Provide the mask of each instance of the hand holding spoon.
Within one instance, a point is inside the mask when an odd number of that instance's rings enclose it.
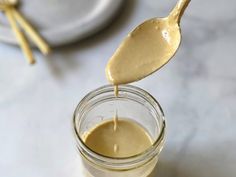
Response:
[[[115,85],[125,84],[140,80],[146,77],[159,69],[164,65],[173,57],[177,50],[180,44],[181,40],[181,35],[179,23],[182,16],[190,0],[180,0],[175,7],[167,17],[163,18],[154,18],[146,21],[137,27],[125,38],[109,61],[106,68],[106,76],[109,82]]]

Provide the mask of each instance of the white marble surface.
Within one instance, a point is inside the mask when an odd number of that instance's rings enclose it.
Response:
[[[175,0],[129,0],[123,10],[119,18],[115,20],[112,25],[102,32],[82,42],[66,47],[55,50],[54,54],[49,58],[44,58],[37,52],[38,64],[32,67],[27,65],[19,49],[0,43],[0,177],[81,177],[79,157],[74,146],[71,122],[72,113],[79,100],[89,91],[107,83],[105,78],[104,71],[105,64],[123,37],[136,25],[148,18],[155,16],[165,16],[176,2]],[[236,0],[208,0],[202,1],[192,0],[182,22],[183,42],[175,58],[159,72],[135,84],[147,90],[157,98],[165,111],[168,127],[167,141],[154,177],[235,177],[236,173],[236,131],[235,127],[236,123],[236,62],[235,58],[236,54]]]

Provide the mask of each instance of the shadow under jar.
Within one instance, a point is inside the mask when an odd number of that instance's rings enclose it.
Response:
[[[147,92],[135,86],[125,85],[119,86],[119,94],[117,98],[114,94],[114,90],[113,86],[108,85],[99,88],[89,93],[81,100],[74,113],[73,122],[73,126],[75,134],[77,147],[81,156],[84,167],[85,177],[147,177],[154,169],[158,160],[158,157],[163,147],[165,136],[165,123],[163,111],[158,102]],[[117,111],[118,119],[120,118],[134,121],[142,127],[146,131],[153,141],[152,145],[144,151],[138,154],[132,156],[117,158],[105,156],[94,151],[87,146],[83,137],[92,129],[105,121],[112,120]]]

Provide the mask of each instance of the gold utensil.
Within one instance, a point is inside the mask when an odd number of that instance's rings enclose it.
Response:
[[[45,41],[35,30],[27,21],[21,14],[19,11],[17,11],[15,7],[19,4],[19,0],[0,0],[0,3],[4,4],[8,6],[14,7],[13,10],[13,14],[17,21],[21,26],[28,34],[36,45],[38,46],[42,53],[46,55],[50,52],[50,48],[48,44]]]
[[[5,1],[7,0],[0,0],[0,7],[3,8],[6,15],[14,33],[18,41],[25,56],[30,64],[34,64],[35,62],[35,60],[31,49],[30,48],[29,44],[26,38],[20,29],[19,29],[14,17],[11,6],[8,6],[8,2]]]
[[[21,26],[27,33],[35,44],[37,45],[41,52],[45,55],[49,54],[51,50],[49,46],[44,40],[35,30],[25,19],[20,13],[19,11],[15,10],[14,9],[13,14],[14,16],[17,21]]]
[[[24,34],[20,29],[19,26],[28,34],[31,39],[36,45],[44,55],[45,55],[49,54],[51,50],[49,46],[46,42],[36,31],[30,24],[21,14],[16,8],[19,2],[19,0],[0,0],[0,10],[4,12],[5,12],[13,31],[21,47],[24,54],[28,60],[30,64],[36,63],[35,62],[35,60],[33,56],[32,50],[31,50],[28,42]]]

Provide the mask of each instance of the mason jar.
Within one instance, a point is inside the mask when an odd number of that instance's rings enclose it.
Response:
[[[150,94],[142,89],[135,86],[127,85],[119,86],[119,92],[118,96],[115,96],[113,86],[109,85],[98,88],[91,92],[84,97],[77,106],[73,116],[73,126],[76,140],[76,144],[84,166],[85,177],[148,177],[154,169],[157,163],[159,154],[163,147],[165,136],[165,126],[164,114],[160,105]],[[117,111],[119,117],[130,119],[142,126],[152,139],[153,143],[148,149],[143,152],[132,156],[117,158],[105,156],[91,150],[84,142],[84,137],[91,129],[105,121],[112,119]]]

